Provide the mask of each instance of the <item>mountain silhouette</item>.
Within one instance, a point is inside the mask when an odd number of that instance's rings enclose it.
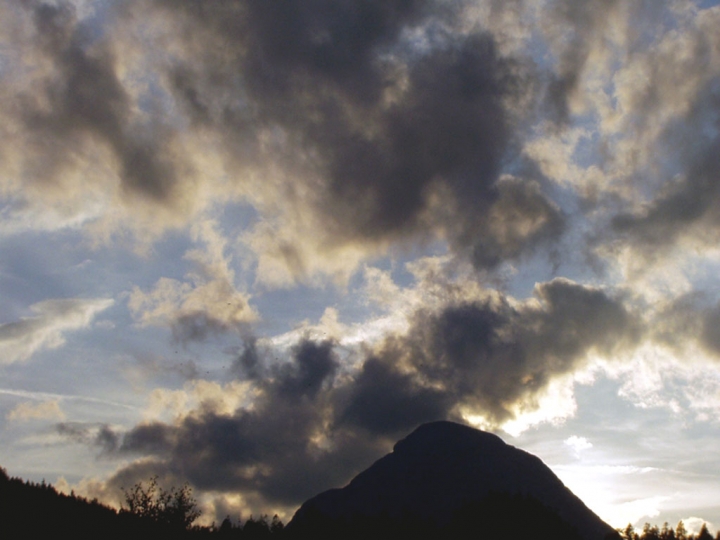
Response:
[[[576,497],[538,457],[504,443],[498,436],[452,422],[443,421],[424,424],[395,445],[393,451],[359,474],[344,488],[326,491],[308,500],[300,507],[287,527],[288,532],[304,537],[333,536],[324,533],[352,530],[373,523],[384,530],[392,529],[399,535],[406,526],[415,527],[415,533],[452,531],[458,519],[487,539],[495,536],[487,528],[492,520],[502,537],[521,537],[578,538],[586,540],[601,540],[615,532]],[[504,532],[520,525],[525,526],[528,533],[507,536]],[[362,533],[378,533],[368,525]]]

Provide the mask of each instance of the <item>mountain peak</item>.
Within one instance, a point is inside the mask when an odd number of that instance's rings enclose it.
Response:
[[[418,451],[426,454],[431,452],[456,451],[461,448],[492,451],[499,451],[508,446],[501,438],[493,434],[476,429],[466,425],[448,421],[435,421],[421,425],[405,438],[397,442],[394,446],[394,452]]]
[[[446,526],[456,513],[469,505],[477,505],[497,494],[530,498],[537,501],[579,532],[586,540],[599,540],[614,531],[574,496],[539,458],[505,443],[500,437],[465,425],[446,421],[439,421],[422,425],[395,445],[393,451],[356,476],[347,486],[322,493],[303,504],[288,526],[292,530],[305,528],[310,516],[350,522],[381,516],[398,519],[416,516],[433,525]]]

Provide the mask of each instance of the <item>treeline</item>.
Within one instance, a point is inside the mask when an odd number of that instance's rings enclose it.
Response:
[[[35,483],[9,477],[4,469],[0,468],[0,537],[12,540],[52,538],[61,534],[80,540],[91,539],[124,540],[207,539],[264,540],[383,539],[410,538],[414,540],[446,538],[459,538],[521,540],[540,537],[556,540],[579,540],[582,536],[536,499],[520,495],[494,494],[482,502],[469,505],[452,515],[441,525],[413,516],[398,517],[382,516],[371,518],[332,520],[320,515],[306,516],[301,527],[286,527],[278,517],[250,518],[243,524],[231,520],[229,516],[219,525],[199,526],[193,524],[200,513],[188,485],[164,491],[153,477],[148,483],[139,483],[124,491],[125,499],[122,510],[118,511],[93,500],[61,493],[45,482]],[[714,538],[704,524],[699,534],[689,534],[682,521],[674,529],[665,523],[661,528],[647,524],[639,532],[630,525],[610,535],[616,540],[720,540],[720,530]]]
[[[635,530],[632,524],[628,524],[625,529],[618,529],[618,532],[623,540],[720,540],[720,529],[716,534],[714,538],[704,522],[698,534],[689,534],[681,520],[674,530],[667,522],[660,528],[657,526],[646,523],[641,531]]]
[[[166,491],[158,487],[156,479],[151,479],[147,485],[137,484],[125,492],[125,506],[120,512],[103,504],[95,499],[91,500],[73,494],[67,495],[59,492],[51,485],[44,481],[37,483],[9,477],[6,471],[0,467],[0,538],[11,540],[34,540],[57,537],[61,534],[79,540],[146,540],[169,540],[231,538],[246,540],[268,540],[279,537],[284,528],[282,522],[276,517],[271,520],[265,515],[257,519],[251,517],[244,525],[232,524],[228,518],[219,526],[198,526],[191,523],[200,515],[188,487]]]

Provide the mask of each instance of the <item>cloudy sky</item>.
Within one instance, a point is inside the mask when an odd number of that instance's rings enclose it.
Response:
[[[720,288],[720,8],[715,2],[684,0],[284,0],[5,0],[0,9],[0,463],[9,473],[119,503],[122,487],[157,474],[168,486],[190,481],[209,519],[277,512],[286,518],[310,495],[345,483],[422,422],[446,418],[493,430],[511,444],[537,454],[610,525],[706,520],[720,527]]]

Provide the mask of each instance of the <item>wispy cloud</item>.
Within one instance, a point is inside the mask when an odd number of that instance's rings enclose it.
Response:
[[[38,403],[28,402],[23,402],[15,406],[10,412],[6,414],[6,418],[11,421],[23,421],[39,419],[50,420],[62,420],[66,417],[57,400],[43,401]]]
[[[114,401],[79,395],[71,395],[51,393],[27,391],[3,388],[0,388],[0,394],[35,400],[42,402],[61,402],[66,400],[71,401],[80,401],[90,403],[101,404],[136,411],[137,407]]]
[[[30,310],[36,314],[18,321],[0,325],[0,363],[8,364],[27,360],[36,352],[46,349],[55,349],[65,344],[65,333],[80,330],[89,326],[97,314],[109,308],[115,302],[111,299],[59,299],[55,300],[46,300],[30,306]]]

